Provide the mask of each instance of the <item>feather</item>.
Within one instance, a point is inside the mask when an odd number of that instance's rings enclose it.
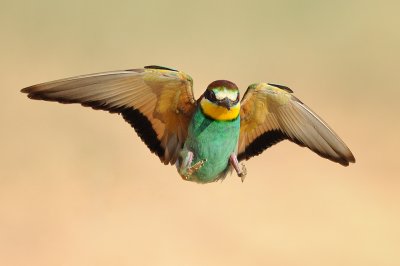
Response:
[[[196,102],[193,95],[192,78],[183,72],[159,66],[149,66],[142,69],[137,69],[99,73],[74,77],[40,84],[24,88],[22,92],[27,93],[29,98],[38,100],[55,101],[62,103],[79,103],[86,106],[115,113],[120,113],[123,117],[135,130],[151,151],[157,154],[162,162],[166,164],[175,162],[178,153],[186,138],[188,124],[195,110]],[[184,112],[176,112],[177,109],[186,111]]]
[[[282,140],[288,139],[298,144],[298,145],[307,147],[321,156],[346,166],[350,163],[356,161],[350,150],[334,131],[319,117],[309,108],[298,99],[291,94],[292,90],[284,86],[272,84],[260,83],[249,86],[242,101],[241,118],[241,130],[239,142],[241,144],[239,148],[238,155],[239,160],[248,159],[259,154],[264,150]]]

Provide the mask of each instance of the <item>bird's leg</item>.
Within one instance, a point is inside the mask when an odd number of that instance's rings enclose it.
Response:
[[[194,164],[195,165],[190,165],[192,164],[194,155],[193,152],[189,151],[187,151],[186,155],[185,155],[179,168],[179,174],[180,172],[182,178],[186,180],[188,180],[192,174],[200,169],[204,164],[207,160],[208,159],[201,160]]]
[[[193,152],[189,151],[188,151],[186,155],[183,159],[182,163],[180,167],[182,168],[180,169],[187,169],[191,164],[193,160],[194,155]]]
[[[247,170],[244,164],[242,162],[242,168],[240,168],[239,163],[237,157],[235,153],[232,153],[230,156],[230,164],[232,165],[236,172],[239,177],[241,178],[242,182],[243,182],[247,174]]]

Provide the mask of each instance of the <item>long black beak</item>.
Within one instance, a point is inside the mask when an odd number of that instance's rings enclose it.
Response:
[[[231,99],[230,101],[226,96],[225,98],[218,102],[219,105],[224,107],[229,110],[230,110],[230,109],[232,105]]]

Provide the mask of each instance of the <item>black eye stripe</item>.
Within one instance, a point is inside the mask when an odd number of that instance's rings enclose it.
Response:
[[[216,102],[214,101],[217,101],[215,94],[212,90],[206,90],[205,96],[208,100]]]
[[[210,97],[211,99],[216,100],[216,96],[214,91],[210,90]]]
[[[235,101],[233,101],[233,103],[234,105],[238,103],[239,101],[239,95]]]

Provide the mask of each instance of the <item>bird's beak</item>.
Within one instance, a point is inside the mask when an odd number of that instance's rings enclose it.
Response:
[[[219,106],[220,105],[224,107],[229,110],[230,110],[230,109],[232,105],[232,103],[227,97],[225,98],[219,102]]]

